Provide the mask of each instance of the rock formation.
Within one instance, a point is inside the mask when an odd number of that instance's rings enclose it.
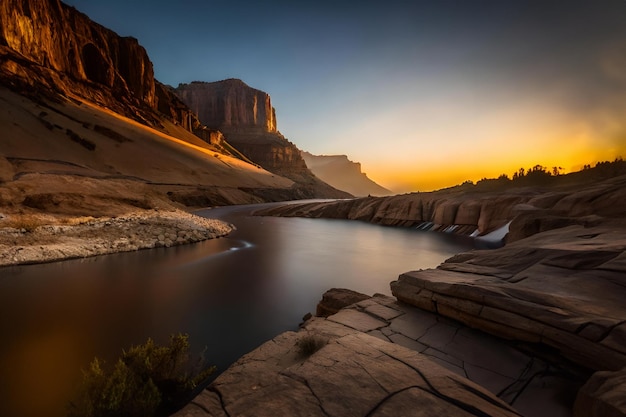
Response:
[[[181,98],[198,116],[206,126],[214,127],[224,132],[241,131],[248,132],[255,131],[265,133],[277,133],[275,110],[271,104],[271,97],[266,93],[248,86],[243,81],[236,79],[228,79],[217,82],[193,82],[189,84],[180,84],[176,91]]]
[[[152,126],[156,126],[160,123],[153,113],[157,109],[190,130],[197,120],[188,108],[180,106],[180,102],[173,93],[155,80],[152,65],[144,48],[133,37],[120,37],[114,32],[92,21],[85,15],[58,0],[6,0],[0,6],[0,79],[4,85],[22,93],[41,98],[57,92],[67,97],[77,96],[108,107],[120,113]]]
[[[185,103],[198,114],[200,121],[207,126],[222,131],[228,141],[251,160],[269,171],[291,179],[297,183],[301,198],[325,197],[330,198],[344,198],[352,196],[336,189],[317,178],[311,173],[303,159],[298,148],[277,131],[276,116],[268,94],[250,87],[240,80],[233,79],[214,82],[193,82],[189,84],[180,84],[175,91]]]
[[[403,274],[391,286],[393,294],[400,300],[430,311],[455,319],[503,338],[549,347],[563,357],[593,370],[616,370],[626,367],[626,309],[624,305],[626,269],[623,260],[626,255],[626,239],[620,231],[626,230],[623,222],[610,221],[593,227],[573,226],[544,232],[491,251],[477,251],[461,254],[451,258],[434,270],[414,271]]]
[[[460,187],[428,193],[416,193],[376,198],[363,198],[345,201],[299,204],[272,208],[260,211],[259,215],[271,215],[322,218],[340,218],[360,220],[382,225],[419,228],[423,230],[450,231],[461,234],[486,234],[502,227],[511,222],[507,241],[512,242],[536,233],[575,224],[591,225],[598,221],[597,216],[608,217],[622,217],[621,203],[626,199],[626,175],[599,181],[589,181],[543,189],[529,187],[487,192]]]
[[[626,417],[626,367],[619,371],[603,371],[595,373],[586,384],[582,387],[578,393],[574,409],[574,417]]]
[[[350,161],[346,155],[314,155],[303,150],[301,154],[307,166],[317,177],[336,188],[347,192],[358,197],[362,197],[370,195],[375,196],[383,196],[392,195],[391,191],[379,185],[367,177],[367,175],[361,171],[361,163]]]
[[[23,202],[36,202],[21,208],[70,215],[81,209],[90,214],[118,214],[131,206],[135,208],[166,207],[173,202],[196,206],[247,203],[293,199],[310,195],[295,187],[292,181],[261,169],[228,143],[219,131],[202,126],[196,116],[170,88],[155,80],[152,65],[144,49],[135,38],[120,36],[58,0],[7,0],[0,3],[0,121],[3,131],[3,142],[0,157],[0,174],[4,180],[0,185],[0,205],[9,213],[19,211]]]
[[[309,416],[432,416],[439,415],[462,416],[501,416],[524,415],[539,417],[567,416],[577,388],[583,383],[576,370],[550,364],[496,338],[441,317],[398,302],[391,297],[376,294],[349,305],[325,319],[317,317],[308,320],[300,331],[284,333],[241,358],[179,412],[176,417],[237,415],[274,416],[304,415]],[[346,291],[331,289],[324,295],[325,303],[340,305],[346,301]]]

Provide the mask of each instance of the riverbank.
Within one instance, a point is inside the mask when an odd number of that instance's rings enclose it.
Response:
[[[187,244],[224,236],[234,230],[234,226],[218,220],[209,219],[178,210],[163,211],[157,210],[141,210],[118,216],[101,218],[85,217],[70,217],[58,218],[42,215],[20,215],[4,216],[0,221],[0,266],[41,263],[88,257],[99,255]]]

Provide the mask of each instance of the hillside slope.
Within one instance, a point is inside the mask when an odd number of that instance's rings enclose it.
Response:
[[[308,197],[290,180],[268,172],[254,164],[225,141],[221,133],[203,127],[194,113],[167,87],[155,80],[152,65],[145,50],[134,38],[122,37],[92,21],[85,15],[57,0],[7,0],[0,5],[0,84],[0,123],[3,133],[0,145],[0,212],[34,211],[93,214],[113,213],[132,207],[148,208],[184,204],[190,206],[260,202]]]

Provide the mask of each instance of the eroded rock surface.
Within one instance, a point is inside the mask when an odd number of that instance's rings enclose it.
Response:
[[[436,269],[408,272],[391,284],[393,294],[400,300],[426,310],[450,317],[503,338],[548,346],[563,356],[583,366],[596,370],[617,370],[626,366],[626,245],[625,223],[621,219],[591,227],[571,226],[541,233],[492,251],[476,251],[460,254],[448,260]]]
[[[417,228],[436,231],[453,231],[460,234],[486,234],[511,223],[507,241],[511,242],[522,239],[536,233],[575,224],[586,225],[596,224],[600,217],[619,218],[624,216],[623,203],[626,199],[626,176],[595,181],[593,176],[574,187],[565,179],[563,185],[547,189],[530,187],[509,189],[497,191],[482,191],[468,187],[460,187],[428,193],[415,193],[385,197],[372,197],[341,201],[309,203],[276,207],[257,212],[257,214],[292,217],[335,218],[360,220],[382,225]]]
[[[80,97],[110,108],[121,114],[152,126],[160,125],[156,111],[163,113],[190,131],[199,123],[195,115],[166,87],[155,80],[152,64],[145,50],[134,37],[123,37],[91,20],[84,14],[58,0],[6,0],[0,6],[0,79],[4,85],[22,93],[39,99],[57,94],[68,97]]]
[[[622,417],[626,416],[626,368],[614,372],[608,371],[603,371],[595,373],[585,385],[580,390],[577,397],[574,410],[574,417]]]
[[[227,141],[249,159],[267,170],[295,181],[300,198],[346,198],[352,195],[336,189],[316,177],[308,168],[298,148],[281,134],[277,129],[276,116],[268,94],[247,85],[239,79],[228,79],[215,82],[195,82],[188,84],[180,84],[176,89],[176,93],[192,110],[196,111],[201,122],[210,128],[219,129],[224,135]]]
[[[322,297],[316,308],[316,316],[321,317],[327,317],[336,313],[343,308],[369,298],[369,296],[352,290],[340,288],[334,288],[325,292]]]
[[[513,416],[524,415],[536,417],[570,416],[575,393],[582,381],[568,370],[532,357],[493,337],[466,327],[458,323],[395,301],[392,297],[377,295],[352,305],[325,319],[317,317],[309,320],[299,332],[284,333],[240,359],[175,416],[388,416]]]

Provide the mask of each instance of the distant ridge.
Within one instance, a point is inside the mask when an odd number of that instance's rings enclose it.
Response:
[[[350,161],[346,155],[314,155],[305,151],[301,151],[301,155],[309,168],[317,177],[336,188],[358,197],[369,196],[387,196],[393,194],[393,192],[381,186],[369,178],[361,170],[361,163]]]

